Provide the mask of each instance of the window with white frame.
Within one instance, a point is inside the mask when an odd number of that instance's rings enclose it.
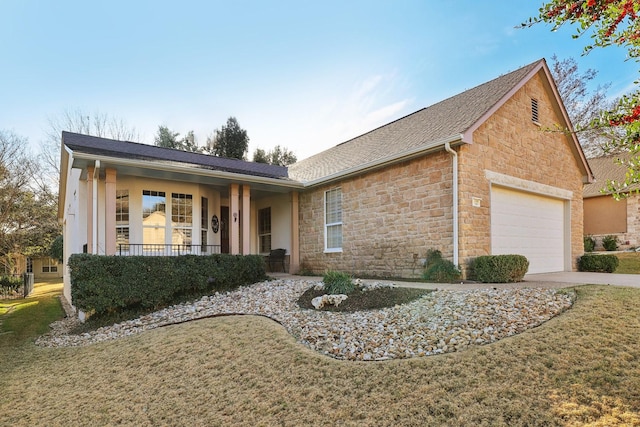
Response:
[[[201,197],[201,248],[203,252],[206,251],[208,242],[208,199],[204,197]]]
[[[42,272],[45,273],[53,273],[57,272],[58,268],[57,267],[57,261],[54,260],[50,258],[48,259],[43,260],[42,267]]]
[[[260,253],[269,253],[271,250],[271,208],[267,207],[259,210],[258,213],[258,227],[259,243]]]
[[[117,246],[129,244],[129,190],[116,190],[116,244]]]
[[[143,190],[143,243],[147,245],[165,245],[166,214],[166,197],[165,192],[147,190]]]
[[[172,244],[186,245],[190,246],[192,243],[193,219],[193,204],[192,195],[188,194],[172,193],[171,207],[172,213],[171,221],[172,221]]]
[[[338,252],[342,250],[342,195],[341,188],[338,187],[325,192],[325,252]]]

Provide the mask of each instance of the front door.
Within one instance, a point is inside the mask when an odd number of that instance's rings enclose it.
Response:
[[[226,253],[227,255],[230,251],[229,230],[229,206],[221,206],[220,232],[221,234],[221,253]]]

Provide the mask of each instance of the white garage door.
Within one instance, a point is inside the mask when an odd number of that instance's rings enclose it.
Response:
[[[564,270],[564,245],[565,228],[564,201],[556,199],[504,188],[493,186],[491,194],[491,230],[492,254],[518,254],[526,256],[530,264],[528,273],[558,272]]]

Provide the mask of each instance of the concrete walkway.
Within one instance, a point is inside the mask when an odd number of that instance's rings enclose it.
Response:
[[[366,282],[394,283],[398,286],[426,289],[465,290],[493,288],[500,289],[529,288],[533,287],[546,288],[562,288],[590,284],[598,284],[633,287],[640,288],[640,275],[579,272],[557,272],[526,275],[523,282],[513,283],[501,283],[497,284],[470,282],[447,284],[440,283],[404,282],[393,280],[365,279]],[[280,279],[322,281],[322,276],[299,276],[282,273],[268,273],[269,276]]]

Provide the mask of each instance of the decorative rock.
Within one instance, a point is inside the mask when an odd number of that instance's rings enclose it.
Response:
[[[432,355],[461,350],[471,345],[483,345],[537,326],[572,306],[572,296],[549,289],[488,289],[464,291],[438,290],[409,303],[389,308],[349,313],[339,313],[301,309],[296,302],[300,295],[311,287],[323,286],[321,282],[301,280],[277,280],[259,283],[226,293],[219,292],[191,303],[179,304],[139,318],[78,335],[69,334],[69,330],[79,323],[76,317],[71,316],[51,324],[52,331],[38,338],[35,344],[46,347],[59,347],[78,346],[129,336],[174,323],[225,314],[256,314],[268,316],[279,322],[301,343],[318,352],[338,359],[357,360],[382,360]]]
[[[339,306],[341,302],[347,299],[347,295],[342,294],[338,294],[330,295],[325,294],[321,296],[312,299],[311,304],[317,309],[323,308],[324,306],[329,305]]]

